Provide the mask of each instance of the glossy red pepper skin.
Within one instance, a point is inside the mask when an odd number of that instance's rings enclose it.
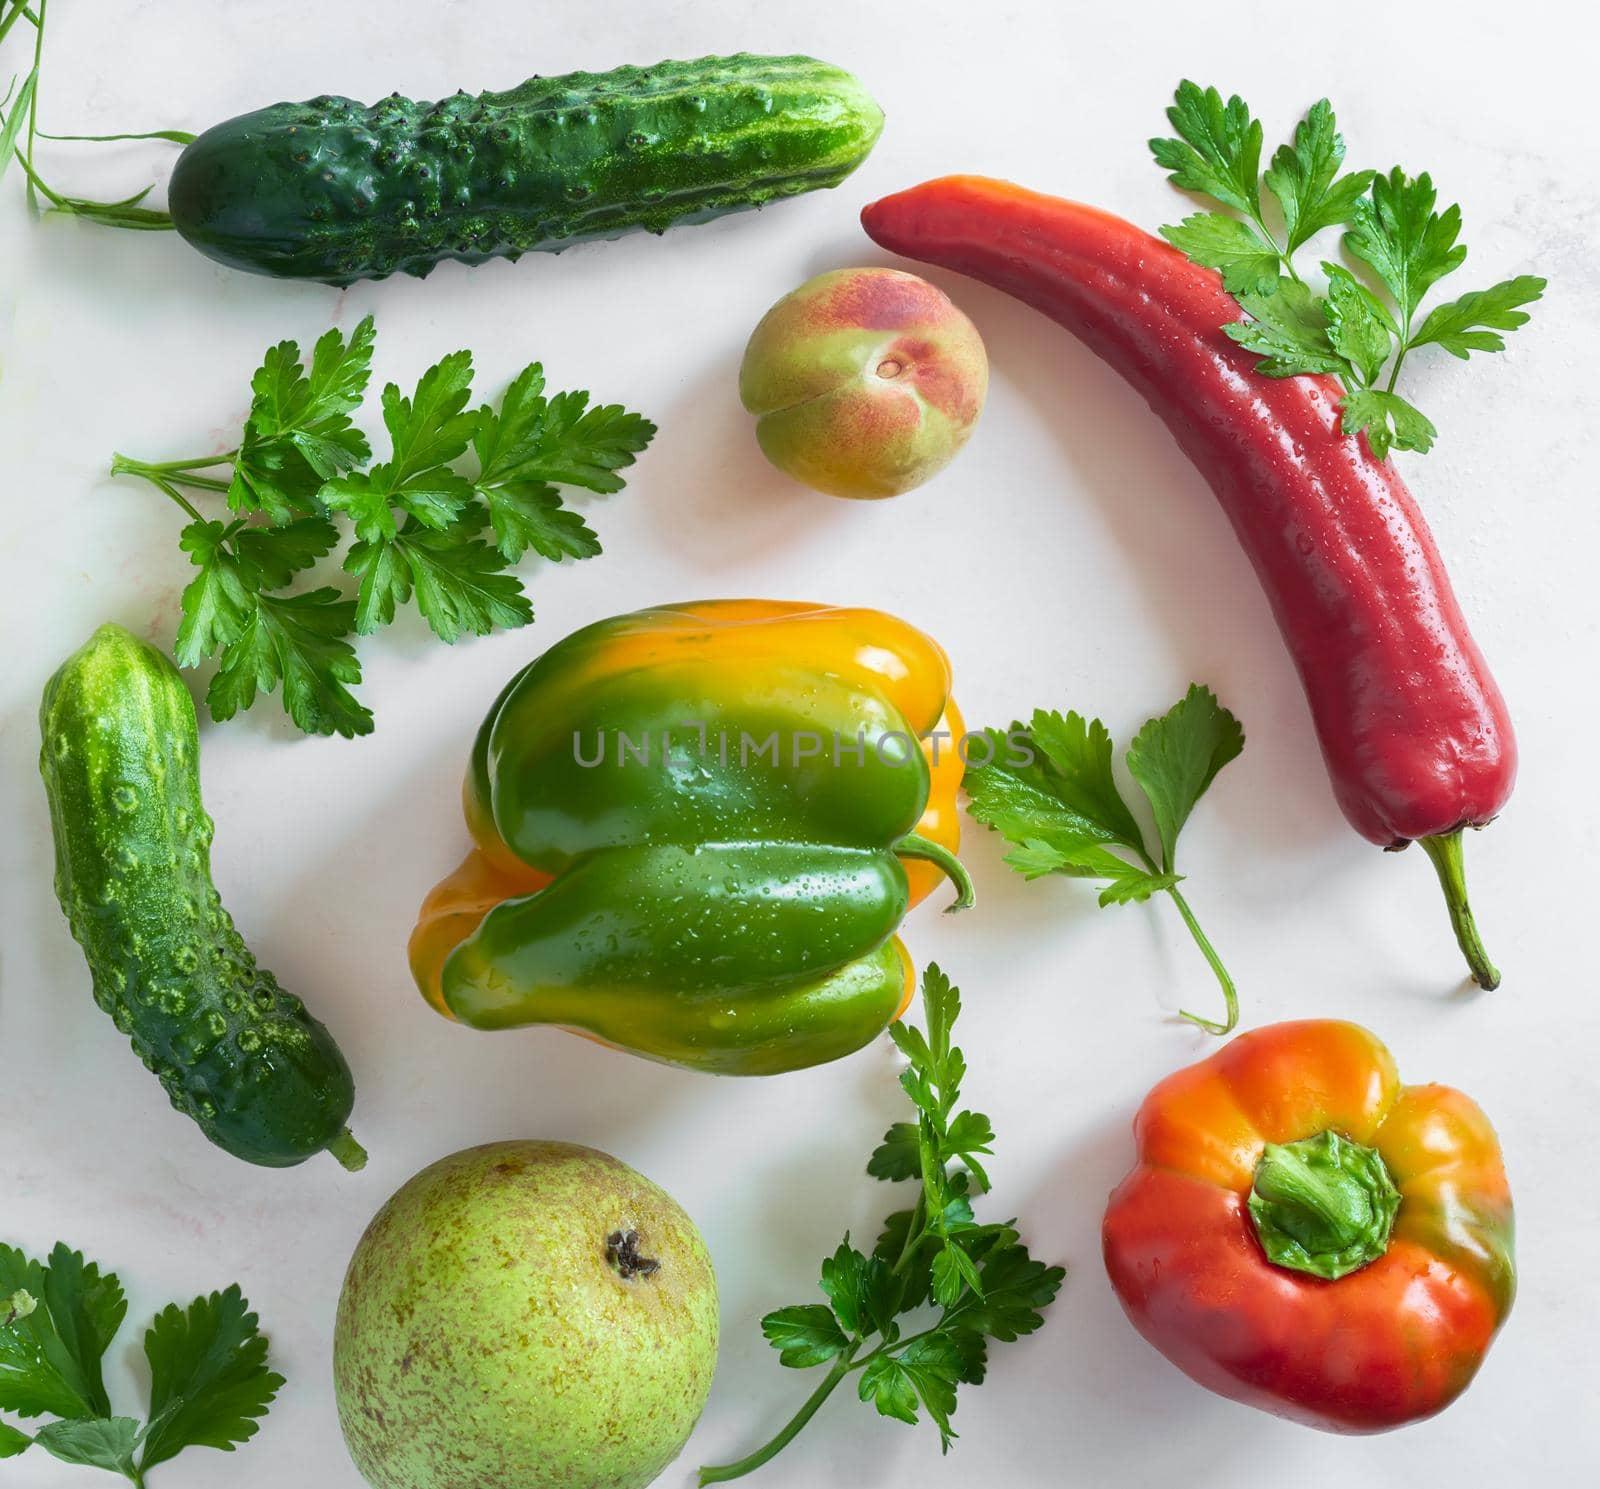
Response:
[[[1338,1020],[1277,1023],[1239,1036],[1209,1058],[1169,1075],[1148,1094],[1134,1121],[1137,1163],[1109,1199],[1101,1236],[1107,1272],[1122,1307],[1139,1332],[1191,1378],[1220,1395],[1311,1426],[1338,1433],[1375,1433],[1423,1419],[1444,1409],[1470,1384],[1512,1307],[1516,1288],[1512,1198],[1496,1133],[1482,1110],[1463,1093],[1438,1084],[1403,1085],[1389,1051],[1368,1030]],[[1401,1198],[1386,1250],[1373,1262],[1332,1282],[1273,1264],[1258,1241],[1247,1208],[1254,1176],[1267,1144],[1292,1142],[1326,1129],[1378,1151]]]
[[[947,177],[869,204],[861,218],[871,238],[895,252],[972,276],[1037,308],[1074,333],[1139,391],[1211,485],[1257,572],[1301,677],[1338,801],[1357,832],[1387,849],[1450,835],[1493,819],[1510,795],[1516,772],[1516,745],[1504,702],[1466,626],[1429,530],[1392,463],[1374,460],[1364,440],[1339,433],[1338,384],[1321,375],[1269,380],[1220,328],[1242,314],[1214,273],[1126,221],[1090,207],[981,177]]]

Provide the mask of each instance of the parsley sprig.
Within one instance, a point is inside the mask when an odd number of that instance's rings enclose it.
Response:
[[[805,1369],[829,1365],[827,1373],[794,1417],[762,1448],[735,1463],[700,1468],[700,1486],[738,1479],[764,1465],[790,1443],[845,1378],[858,1373],[857,1394],[881,1414],[915,1425],[922,1409],[935,1424],[946,1452],[957,1435],[951,1425],[959,1384],[981,1384],[986,1373],[988,1341],[1011,1342],[1038,1329],[1064,1278],[1064,1269],[1032,1259],[1012,1221],[981,1224],[975,1219],[971,1196],[991,1187],[981,1159],[991,1154],[994,1134],[988,1117],[958,1106],[967,1063],[950,1035],[960,1011],[960,993],[937,966],[930,963],[921,982],[927,1033],[898,1020],[889,1031],[909,1063],[899,1081],[916,1109],[916,1122],[894,1122],[869,1160],[867,1173],[886,1181],[915,1181],[919,1191],[911,1206],[889,1215],[870,1256],[852,1246],[849,1235],[821,1265],[820,1288],[828,1302],[793,1305],[765,1315],[761,1329],[786,1368]],[[900,1320],[918,1313],[920,1326],[907,1329]]]
[[[0,1409],[24,1418],[53,1417],[32,1433],[0,1420],[0,1459],[17,1456],[35,1445],[64,1462],[114,1470],[142,1489],[148,1470],[194,1445],[230,1450],[253,1437],[284,1379],[268,1367],[268,1344],[237,1285],[195,1300],[185,1309],[173,1303],[156,1316],[143,1340],[152,1383],[146,1421],[113,1414],[102,1375],[102,1359],[126,1316],[127,1304],[119,1279],[58,1242],[45,1265],[0,1244]]]
[[[317,341],[308,366],[294,340],[271,347],[253,378],[251,409],[238,447],[221,454],[152,464],[115,455],[111,472],[138,476],[154,484],[190,517],[178,540],[198,572],[184,592],[174,655],[184,668],[220,657],[206,697],[213,719],[227,720],[281,685],[285,710],[307,734],[369,734],[373,716],[351,691],[362,675],[351,637],[377,631],[411,600],[441,641],[529,624],[533,609],[512,568],[531,550],[553,561],[599,554],[599,539],[578,514],[562,505],[558,484],[609,494],[623,488],[620,474],[655,435],[654,424],[615,405],[591,407],[587,392],[546,394],[542,368],[532,363],[515,378],[498,406],[471,407],[473,360],[467,351],[453,352],[425,372],[409,398],[391,382],[380,399],[390,455],[375,464],[367,437],[353,422],[370,380],[375,331],[370,315],[347,338],[332,328]],[[353,600],[331,584],[284,593],[340,543],[337,515],[347,517],[355,535],[341,564],[359,582]],[[225,498],[232,519],[209,518],[190,497]]]
[[[1163,716],[1145,722],[1125,756],[1128,770],[1148,801],[1156,828],[1157,846],[1152,850],[1116,782],[1112,770],[1113,741],[1104,723],[1073,712],[1035,711],[1028,726],[1014,721],[1009,731],[984,730],[990,747],[986,764],[969,763],[963,782],[972,815],[1016,845],[1004,860],[1029,880],[1052,874],[1107,881],[1099,896],[1100,905],[1143,903],[1159,892],[1169,896],[1214,973],[1225,997],[1226,1017],[1221,1023],[1184,1010],[1180,1016],[1218,1036],[1232,1031],[1238,1020],[1237,988],[1178,887],[1185,877],[1176,871],[1176,842],[1192,811],[1222,768],[1243,751],[1243,727],[1208,688],[1191,684],[1185,697]]]
[[[1524,274],[1436,306],[1418,320],[1423,298],[1466,259],[1459,205],[1436,211],[1437,192],[1427,172],[1412,178],[1396,165],[1387,175],[1369,170],[1341,173],[1346,147],[1327,99],[1317,101],[1261,172],[1263,128],[1243,100],[1185,80],[1166,114],[1178,137],[1150,140],[1152,155],[1177,187],[1210,198],[1225,211],[1196,213],[1160,232],[1196,263],[1216,269],[1249,317],[1222,328],[1234,341],[1260,356],[1256,369],[1271,378],[1323,373],[1342,383],[1341,429],[1348,436],[1364,431],[1374,455],[1381,460],[1393,448],[1427,452],[1438,433],[1428,417],[1395,391],[1407,355],[1419,347],[1434,345],[1464,360],[1472,353],[1504,351],[1504,335],[1530,319],[1521,307],[1540,299],[1547,281]],[[1296,270],[1293,254],[1325,229],[1344,225],[1343,246],[1355,267],[1323,260],[1324,288],[1319,294]],[[1270,220],[1261,186],[1276,202],[1276,220]]]

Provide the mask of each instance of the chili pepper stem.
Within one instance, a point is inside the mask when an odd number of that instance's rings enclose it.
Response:
[[[934,863],[951,881],[958,897],[946,909],[946,913],[954,913],[971,907],[975,901],[973,882],[967,870],[954,853],[942,845],[914,833],[905,835],[894,844],[892,850],[897,856],[921,859]]]
[[[1180,891],[1174,886],[1169,886],[1167,891],[1217,979],[1225,998],[1226,1018],[1221,1023],[1185,1010],[1179,1010],[1180,1017],[1215,1035],[1222,1036],[1232,1032],[1238,1021],[1238,999],[1235,984],[1208,939]]]
[[[327,1150],[347,1171],[356,1172],[364,1168],[368,1160],[368,1153],[355,1138],[348,1128],[344,1128],[327,1146]]]
[[[838,1356],[828,1374],[792,1418],[766,1445],[744,1458],[729,1464],[700,1467],[697,1482],[702,1489],[707,1485],[735,1480],[760,1468],[773,1458],[796,1437],[853,1367],[854,1356],[859,1345],[857,1340],[846,1352]]]
[[[1458,828],[1451,832],[1422,838],[1420,843],[1435,867],[1446,901],[1453,930],[1477,985],[1486,990],[1493,990],[1500,984],[1501,974],[1490,959],[1478,931],[1467,893],[1464,868],[1463,829]]]

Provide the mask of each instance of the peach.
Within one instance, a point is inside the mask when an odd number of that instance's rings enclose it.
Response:
[[[821,491],[848,498],[888,498],[921,484],[945,466],[966,442],[981,412],[987,389],[987,357],[974,325],[941,290],[916,275],[885,267],[834,270],[817,276],[777,302],[759,322],[747,345],[740,373],[740,395],[746,409],[756,416],[759,445],[775,467]]]

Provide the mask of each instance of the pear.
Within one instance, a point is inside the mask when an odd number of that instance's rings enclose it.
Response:
[[[341,1426],[354,1463],[373,1489],[641,1489],[678,1455],[703,1409],[717,1361],[718,1303],[712,1264],[695,1224],[669,1195],[625,1164],[600,1151],[562,1142],[509,1141],[463,1150],[426,1168],[398,1190],[372,1221],[351,1259],[338,1308],[334,1345],[335,1388]]]

